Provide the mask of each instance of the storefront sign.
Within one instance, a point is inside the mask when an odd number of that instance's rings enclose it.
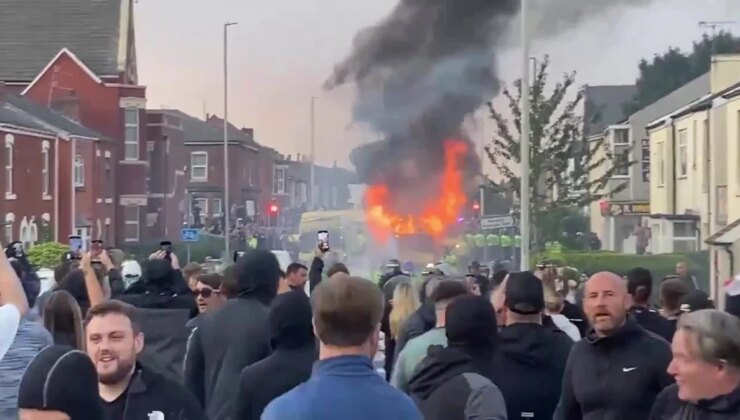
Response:
[[[618,216],[623,215],[627,216],[636,215],[650,215],[650,203],[610,203],[610,214],[613,216]]]

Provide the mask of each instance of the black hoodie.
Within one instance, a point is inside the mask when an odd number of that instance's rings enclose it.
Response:
[[[496,327],[495,314],[489,302],[481,297],[472,296],[458,299],[447,308],[446,333],[449,342],[448,347],[432,346],[409,382],[409,388],[412,398],[424,416],[425,420],[461,420],[469,418],[506,419],[506,407],[500,391],[493,383],[493,358],[496,339]]]
[[[271,327],[273,353],[266,358],[243,369],[240,376],[239,390],[236,398],[234,419],[245,420],[259,420],[265,408],[271,401],[309,379],[311,375],[313,363],[317,360],[318,354],[312,326],[312,316],[310,302],[304,291],[299,289],[279,295],[272,303],[269,316]]]
[[[599,337],[592,331],[582,340],[574,344],[567,363],[563,381],[561,397],[556,414],[553,418],[557,420],[603,420],[646,419],[656,397],[664,388],[673,383],[673,379],[666,371],[672,357],[670,346],[664,339],[642,328],[629,316],[624,325],[609,337]]]
[[[695,404],[682,401],[678,398],[678,387],[674,384],[664,389],[657,397],[650,416],[649,420],[681,420],[685,419],[696,420],[734,420],[740,418],[740,386],[729,394],[708,400],[702,400]]]
[[[499,343],[494,360],[494,370],[495,382],[502,392],[506,403],[508,418],[512,420],[529,419],[551,419],[561,394],[562,379],[566,364],[573,342],[567,335],[549,330],[542,325],[521,323],[505,327],[499,333]]]
[[[185,384],[206,409],[209,420],[223,420],[230,419],[234,411],[234,403],[242,369],[268,356],[270,352],[270,343],[269,304],[276,294],[281,271],[277,259],[271,252],[263,250],[251,250],[236,263],[234,273],[237,280],[238,292],[236,298],[230,300],[217,311],[205,315],[190,336],[185,363]]]

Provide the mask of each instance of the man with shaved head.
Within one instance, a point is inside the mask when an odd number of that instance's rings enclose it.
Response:
[[[666,371],[672,356],[669,344],[662,338],[641,328],[628,314],[630,302],[625,281],[615,273],[601,272],[592,276],[586,284],[583,304],[585,313],[592,328],[585,338],[574,345],[568,360],[563,381],[562,394],[554,420],[604,420],[647,419],[657,394],[674,381]]]

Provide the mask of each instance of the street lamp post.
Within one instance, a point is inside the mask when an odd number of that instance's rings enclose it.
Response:
[[[228,28],[237,24],[236,22],[227,22],[224,24],[223,37],[223,91],[224,104],[223,127],[223,136],[224,184],[224,200],[222,208],[224,215],[224,225],[223,229],[224,233],[225,250],[225,254],[224,258],[228,258],[230,251],[230,223],[229,178],[228,140]]]
[[[316,202],[315,195],[316,197],[315,184],[315,104],[317,97],[312,96],[310,106],[310,125],[311,123],[310,132],[310,186],[309,190],[311,195],[310,200],[311,210],[315,210],[316,206]]]
[[[520,267],[523,272],[529,269],[530,242],[530,180],[529,176],[530,168],[530,56],[530,45],[527,16],[528,0],[521,0],[521,31],[522,53],[522,81],[521,110],[521,146],[520,197],[520,218],[521,248]]]

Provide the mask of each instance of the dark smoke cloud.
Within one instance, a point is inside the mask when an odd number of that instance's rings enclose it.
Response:
[[[356,148],[350,157],[362,179],[370,183],[378,176],[387,183],[399,161],[410,158],[417,161],[423,179],[441,167],[443,141],[450,136],[465,136],[460,131],[465,117],[474,112],[498,93],[500,85],[496,70],[497,53],[518,43],[518,17],[520,0],[401,0],[388,17],[375,26],[363,30],[355,38],[352,52],[335,70],[324,86],[328,89],[348,83],[356,84],[358,95],[353,111],[354,120],[381,134],[386,140]],[[533,31],[536,37],[553,36],[570,29],[585,19],[611,10],[646,5],[656,0],[530,0]],[[472,174],[477,172],[478,158],[471,156],[466,166]]]
[[[324,87],[329,88],[351,82],[358,87],[358,98],[354,107],[354,119],[384,136],[386,141],[366,146],[353,152],[352,159],[362,177],[372,171],[384,172],[382,168],[391,167],[400,159],[411,157],[424,161],[424,168],[441,168],[442,142],[452,135],[463,135],[459,131],[465,116],[473,112],[498,92],[500,85],[495,73],[494,53],[509,30],[509,24],[518,11],[519,0],[402,0],[388,17],[376,26],[364,30],[355,37],[353,50],[349,57],[338,65]]]

